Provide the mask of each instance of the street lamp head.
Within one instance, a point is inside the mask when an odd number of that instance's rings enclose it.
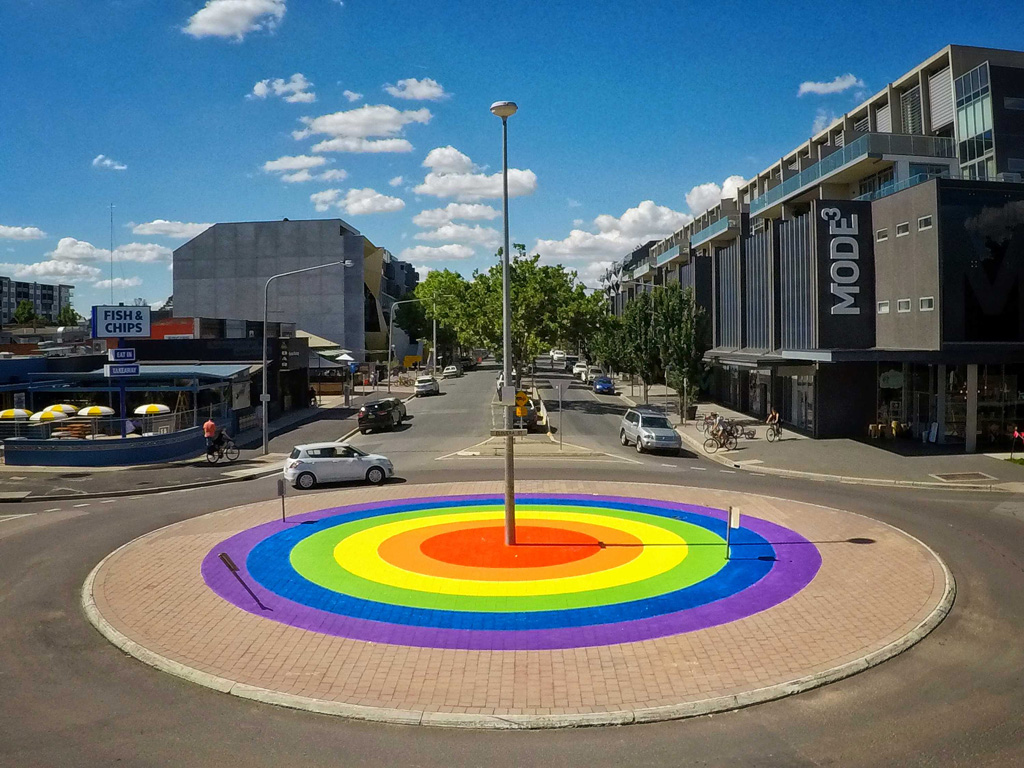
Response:
[[[503,119],[505,119],[516,113],[518,108],[515,102],[509,101],[498,101],[491,105],[490,110],[493,114]]]

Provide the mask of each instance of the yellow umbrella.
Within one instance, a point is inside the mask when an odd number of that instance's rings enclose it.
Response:
[[[171,409],[167,406],[162,404],[148,404],[137,407],[134,411],[134,415],[153,415],[170,413]]]
[[[32,415],[29,420],[33,422],[43,422],[64,420],[68,418],[67,414],[58,410],[44,410],[33,414]]]
[[[22,420],[27,419],[33,414],[30,411],[18,408],[13,408],[0,411],[0,419],[9,420]]]
[[[45,408],[44,411],[58,411],[68,415],[76,415],[79,409],[75,406],[70,404],[55,404]]]
[[[94,417],[110,416],[114,414],[114,410],[106,406],[95,405],[83,408],[77,412],[77,416],[88,417]]]

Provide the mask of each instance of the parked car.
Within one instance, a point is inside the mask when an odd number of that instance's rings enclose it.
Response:
[[[575,355],[569,355],[567,354],[565,358],[564,365],[564,371],[572,371],[574,367],[579,360],[579,357]]]
[[[591,384],[598,378],[604,375],[603,371],[600,367],[592,366],[588,368],[586,375],[586,381]]]
[[[365,480],[377,486],[394,475],[394,469],[391,461],[382,455],[368,454],[355,447],[342,443],[326,442],[296,445],[284,463],[284,478],[295,487],[304,490],[312,489],[319,483],[358,480]]]
[[[555,349],[551,351],[550,355],[552,363],[564,362],[566,357],[566,352],[563,350]]]
[[[451,378],[455,378],[460,377],[461,373],[458,367],[454,365],[450,365],[445,367],[441,376],[446,379]]]
[[[470,371],[474,370],[477,366],[477,362],[475,358],[469,357],[463,357],[459,359],[463,371]]]
[[[539,417],[538,410],[533,400],[529,399],[526,406],[527,411],[525,416],[514,416],[513,425],[516,428],[525,428],[528,432],[533,431],[538,427],[538,419]]]
[[[416,397],[431,395],[436,395],[440,393],[439,382],[431,376],[421,376],[416,379],[414,386],[414,393]]]
[[[405,404],[398,397],[391,397],[364,404],[359,410],[357,419],[360,432],[366,434],[374,429],[394,429],[400,425],[407,415]]]
[[[620,443],[624,446],[634,443],[639,454],[648,451],[669,451],[677,454],[681,449],[681,437],[662,413],[630,408],[623,416],[620,426]]]
[[[615,387],[614,382],[610,377],[603,375],[595,378],[593,382],[593,392],[597,394],[604,394],[615,395]]]
[[[585,361],[578,361],[573,365],[572,372],[573,376],[582,380],[585,380],[585,375],[589,366]]]

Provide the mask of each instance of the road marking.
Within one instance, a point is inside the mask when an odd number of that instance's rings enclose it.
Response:
[[[673,468],[675,465],[667,463],[661,463],[660,466],[665,467]]]
[[[80,503],[82,504],[78,504],[72,505],[76,508],[78,508],[87,507],[91,505],[88,503]]]
[[[702,467],[695,467],[691,466],[690,469],[698,471],[706,471],[706,468]]]
[[[723,473],[735,474],[736,472],[733,470],[728,470],[722,469],[724,470],[718,470]]]
[[[0,516],[0,522],[3,522],[20,518],[30,516],[34,513],[26,513],[24,514],[18,514],[6,515]]]
[[[107,504],[114,503],[115,503],[116,499],[107,499],[109,500],[104,500],[99,503]]]
[[[45,513],[49,513],[54,512],[61,511],[61,508],[52,508],[50,509],[44,510]]]

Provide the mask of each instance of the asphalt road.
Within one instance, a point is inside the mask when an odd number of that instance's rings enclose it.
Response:
[[[616,405],[597,403],[580,389],[565,412],[565,440],[601,446],[622,461],[524,461],[518,468],[519,477],[642,481],[735,489],[833,505],[893,523],[928,543],[947,561],[958,581],[958,596],[950,617],[918,646],[876,668],[816,691],[723,715],[652,725],[551,732],[499,733],[376,725],[290,711],[218,694],[158,672],[118,652],[87,623],[79,606],[81,584],[94,565],[113,549],[157,527],[224,507],[273,496],[273,478],[207,489],[82,503],[32,503],[0,507],[0,765],[37,766],[308,766],[670,766],[693,765],[808,766],[1021,766],[1024,725],[1024,498],[1005,495],[883,489],[731,474],[700,458],[644,457],[618,447]],[[488,430],[494,374],[482,370],[450,383],[448,395],[410,402],[411,422],[403,432],[357,438],[356,444],[384,449],[408,483],[500,478],[501,460],[435,458],[481,441]],[[298,443],[319,426],[298,429],[287,438]]]

